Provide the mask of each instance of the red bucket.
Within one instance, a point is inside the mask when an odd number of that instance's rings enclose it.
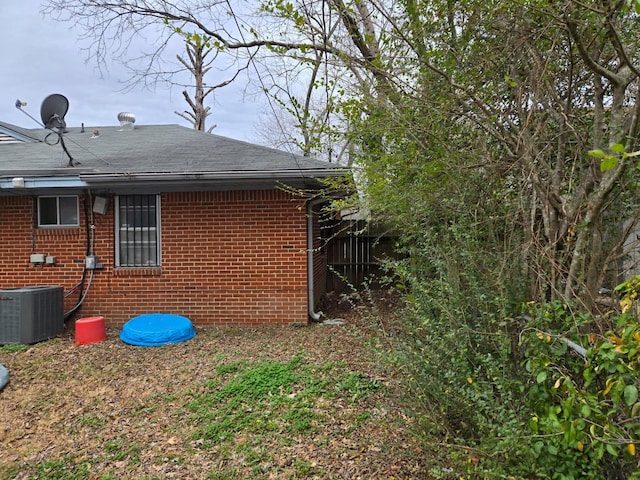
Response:
[[[82,345],[96,343],[107,340],[105,328],[104,317],[100,316],[96,316],[94,317],[89,317],[78,319],[75,325],[75,345]]]

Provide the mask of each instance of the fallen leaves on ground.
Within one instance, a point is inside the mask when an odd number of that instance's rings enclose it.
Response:
[[[422,449],[411,433],[411,418],[404,415],[396,402],[403,397],[403,382],[370,349],[368,324],[351,308],[338,312],[345,324],[246,328],[202,328],[191,341],[149,349],[122,344],[116,330],[108,330],[108,340],[96,344],[75,346],[71,328],[61,337],[14,352],[0,351],[0,362],[10,370],[10,382],[0,394],[0,479],[55,478],[137,479],[142,478],[261,478],[382,479],[427,478]],[[199,437],[197,421],[190,414],[187,406],[215,376],[220,366],[243,362],[250,365],[266,361],[288,362],[302,351],[306,365],[340,364],[359,375],[385,386],[359,398],[317,398],[309,409],[322,414],[322,422],[298,433],[242,431],[226,442],[210,443]],[[286,400],[295,401],[299,392],[286,393]]]

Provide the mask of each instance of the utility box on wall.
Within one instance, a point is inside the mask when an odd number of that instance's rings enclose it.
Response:
[[[0,290],[0,344],[16,343],[25,344],[36,343],[56,336],[62,333],[64,329],[64,297],[63,286],[27,286]]]

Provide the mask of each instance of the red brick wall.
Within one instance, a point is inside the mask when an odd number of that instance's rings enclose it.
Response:
[[[103,315],[109,326],[119,326],[135,315],[156,312],[175,313],[189,318],[197,325],[248,325],[307,322],[306,227],[306,211],[284,191],[263,191],[167,193],[161,195],[161,229],[162,265],[158,268],[116,268],[114,262],[114,198],[109,196],[109,209],[105,215],[93,214],[95,252],[104,268],[95,272],[79,316]],[[0,197],[0,288],[34,285],[63,285],[67,291],[81,279],[87,243],[87,232],[81,197],[81,227],[72,229],[34,229],[34,201],[32,197]],[[56,266],[35,266],[29,264],[30,253],[41,253],[56,257]],[[66,300],[66,308],[70,308],[78,296],[73,295]]]

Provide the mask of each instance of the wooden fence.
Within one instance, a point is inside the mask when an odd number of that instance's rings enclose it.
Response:
[[[327,290],[340,292],[355,288],[360,288],[366,284],[375,285],[382,272],[379,261],[384,258],[393,257],[394,238],[376,233],[363,221],[358,221],[342,221],[327,229],[326,236],[327,261],[330,270],[327,277]]]

